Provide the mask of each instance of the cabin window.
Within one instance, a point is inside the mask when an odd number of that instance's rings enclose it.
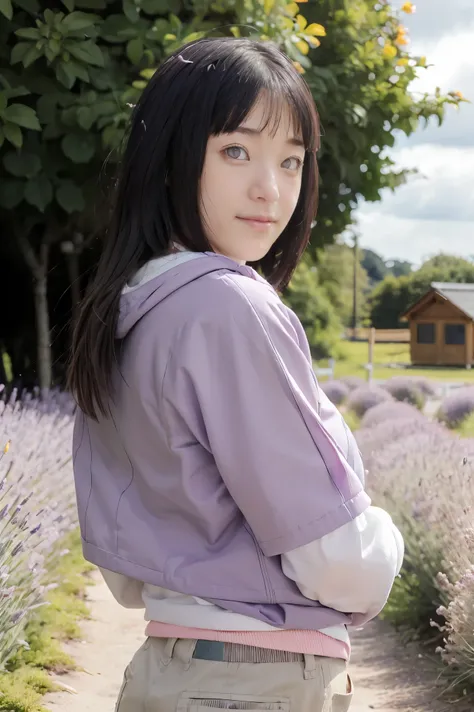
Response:
[[[417,326],[417,343],[422,344],[433,344],[436,342],[435,323],[418,323]]]
[[[445,343],[448,345],[465,345],[465,324],[445,324]]]

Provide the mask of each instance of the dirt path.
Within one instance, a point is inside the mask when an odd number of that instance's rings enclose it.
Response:
[[[44,704],[52,712],[112,712],[124,669],[143,640],[144,623],[142,611],[126,610],[117,605],[98,574],[96,576],[97,585],[90,587],[88,595],[91,611],[91,620],[82,623],[83,640],[68,644],[66,649],[87,672],[74,672],[56,679],[74,689],[69,692],[61,692],[47,695]],[[436,674],[428,658],[420,655],[418,650],[401,646],[389,627],[380,622],[374,622],[353,634],[353,656],[351,664],[351,672],[355,687],[355,696],[351,712],[444,712],[447,703],[441,704],[435,700],[437,690],[433,683]]]

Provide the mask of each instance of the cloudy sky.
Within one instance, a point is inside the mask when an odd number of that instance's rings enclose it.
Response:
[[[412,16],[402,15],[409,30],[413,53],[426,56],[429,64],[435,65],[426,70],[420,70],[420,76],[412,86],[413,91],[433,90],[437,85],[445,92],[452,90],[461,91],[473,104],[462,104],[460,111],[449,107],[445,123],[439,128],[436,124],[420,130],[408,139],[402,136],[391,153],[401,167],[417,167],[419,174],[394,193],[388,192],[380,203],[362,205],[357,214],[362,246],[373,249],[387,259],[406,259],[418,264],[431,255],[441,252],[447,252],[474,259],[474,0],[415,0],[417,12]]]

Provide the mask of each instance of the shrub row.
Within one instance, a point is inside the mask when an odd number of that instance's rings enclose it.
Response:
[[[363,418],[356,434],[367,471],[367,486],[374,503],[387,509],[403,532],[406,546],[406,556],[401,575],[396,581],[384,615],[399,628],[412,637],[425,637],[435,642],[442,663],[446,689],[459,685],[464,696],[474,691],[474,438],[463,438],[440,423],[426,418],[417,408],[405,403],[385,402],[371,408]]]
[[[4,668],[7,661],[22,643],[22,636],[26,625],[37,608],[46,604],[48,592],[58,584],[58,563],[66,552],[63,548],[65,536],[77,526],[73,480],[71,470],[72,405],[67,397],[57,393],[42,401],[33,394],[18,398],[14,391],[9,399],[0,396],[0,669]]]

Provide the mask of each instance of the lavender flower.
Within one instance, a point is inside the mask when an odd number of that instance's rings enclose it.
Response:
[[[396,400],[407,403],[417,407],[421,410],[425,403],[426,397],[416,379],[410,378],[411,377],[398,376],[390,379],[384,383],[384,387]]]
[[[366,386],[367,382],[363,378],[356,376],[348,376],[337,379],[348,387],[349,391],[357,390],[355,389]]]
[[[460,437],[439,423],[433,422],[409,405],[400,402],[375,406],[363,419],[356,436],[367,471],[367,487],[374,503],[387,509],[401,528],[405,538],[406,562],[400,580],[396,582],[397,592],[389,614],[405,624],[409,623],[416,630],[430,631],[430,625],[440,630],[440,644],[437,649],[445,665],[446,685],[463,683],[474,687],[474,439]]]
[[[0,669],[20,644],[24,627],[37,607],[45,604],[45,596],[49,586],[55,584],[55,570],[65,535],[77,526],[74,487],[71,469],[70,449],[71,445],[74,405],[67,394],[52,393],[46,401],[39,401],[38,395],[13,393],[7,401],[3,388],[0,406]]]
[[[337,380],[330,380],[320,384],[321,389],[322,389],[328,398],[334,405],[338,406],[344,403],[344,401],[348,398],[350,391],[349,387],[341,381]]]
[[[361,422],[361,428],[371,428],[380,425],[389,421],[400,420],[409,420],[421,423],[427,422],[427,419],[422,415],[418,409],[408,403],[395,401],[388,401],[379,404],[370,409],[364,416]]]
[[[474,386],[459,387],[452,393],[445,398],[440,407],[438,415],[439,419],[451,428],[457,427],[467,418],[474,413]]]
[[[392,396],[385,390],[376,386],[368,386],[366,385],[354,390],[351,394],[347,402],[348,409],[353,411],[358,417],[363,417],[368,410],[381,403],[393,400]]]

